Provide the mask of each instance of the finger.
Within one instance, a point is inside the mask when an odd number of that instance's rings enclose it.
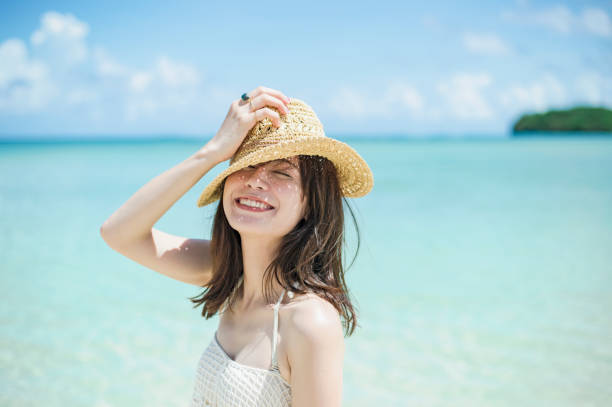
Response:
[[[249,97],[256,97],[263,94],[268,94],[273,96],[281,100],[286,104],[290,103],[290,99],[280,91],[270,88],[262,86],[260,86],[255,89],[247,94]]]
[[[289,109],[283,102],[283,101],[274,96],[267,94],[262,94],[252,99],[252,103],[253,111],[257,110],[265,106],[271,106],[275,107],[283,114],[289,113]]]
[[[258,121],[263,120],[263,118],[268,117],[276,127],[280,127],[280,117],[278,113],[269,108],[265,107],[255,111],[255,120]]]

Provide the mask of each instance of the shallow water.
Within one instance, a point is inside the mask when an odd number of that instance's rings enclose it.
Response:
[[[394,140],[347,140],[370,164],[376,180],[372,194],[354,201],[363,240],[359,257],[346,276],[358,313],[359,328],[346,342],[343,400],[349,406],[512,406],[517,405],[606,406],[612,397],[612,208],[612,138],[533,138],[518,139],[410,141]],[[102,222],[148,180],[185,159],[201,145],[196,142],[135,142],[0,144],[0,189],[3,305],[0,341],[0,406],[66,406],[188,405],[197,362],[217,327],[218,317],[205,321],[187,299],[201,290],[155,273],[111,250],[98,235]],[[195,207],[201,190],[224,166],[213,170],[171,208],[155,227],[168,232],[193,237],[209,237],[212,209]]]

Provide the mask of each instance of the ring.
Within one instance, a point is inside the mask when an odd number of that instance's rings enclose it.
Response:
[[[246,94],[248,93],[243,93],[241,97],[242,99],[242,100],[246,101],[250,99],[250,97]]]

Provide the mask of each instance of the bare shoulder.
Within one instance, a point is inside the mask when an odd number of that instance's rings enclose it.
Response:
[[[302,332],[311,332],[320,328],[327,329],[337,324],[341,325],[340,316],[335,307],[328,301],[313,293],[308,293],[299,296],[291,302],[288,314],[288,318],[296,329]]]
[[[287,343],[290,344],[288,349],[289,357],[291,357],[291,353],[299,353],[309,350],[306,348],[325,347],[331,347],[339,350],[344,347],[344,335],[340,315],[334,306],[328,301],[312,293],[308,293],[300,296],[293,300],[287,310],[286,319],[288,327],[287,332]]]
[[[342,376],[344,352],[344,337],[340,315],[333,305],[326,300],[314,294],[307,294],[295,299],[295,303],[289,304],[287,315],[287,357],[289,365],[292,394],[292,405],[299,406],[324,405],[341,405],[342,387]]]

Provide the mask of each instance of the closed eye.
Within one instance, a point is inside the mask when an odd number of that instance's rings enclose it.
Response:
[[[286,172],[280,170],[276,170],[272,172],[285,176],[286,177],[293,178],[292,175]],[[250,165],[245,168],[253,170],[258,168],[260,166],[254,165]]]

